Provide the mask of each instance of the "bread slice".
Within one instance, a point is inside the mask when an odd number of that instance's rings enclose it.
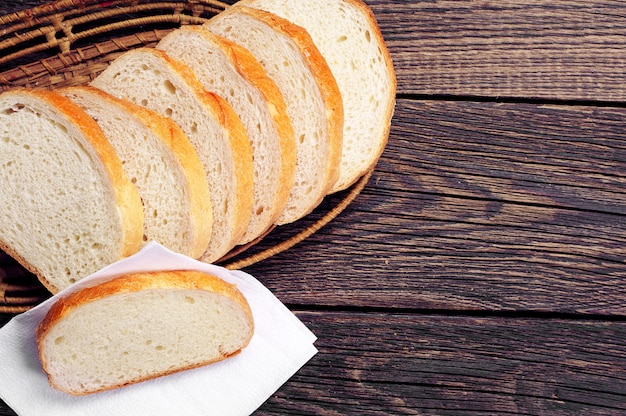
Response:
[[[392,61],[372,11],[360,0],[241,0],[238,4],[270,11],[306,29],[328,64],[337,82],[342,95],[345,118],[343,132],[343,148],[339,178],[332,191],[338,191],[348,187],[367,171],[375,165],[387,142],[395,102],[396,80]]]
[[[154,240],[172,250],[194,258],[200,257],[208,247],[212,226],[212,210],[209,188],[202,164],[194,148],[180,127],[170,119],[128,101],[119,99],[93,87],[83,86],[65,88],[57,91],[70,99],[95,119],[119,155],[126,174],[136,186],[143,202],[144,216],[144,241]]]
[[[36,275],[51,292],[56,292],[109,264],[135,253],[142,246],[143,212],[140,198],[135,187],[124,173],[120,159],[95,121],[68,99],[51,91],[16,89],[0,94],[0,206],[0,247]]]
[[[252,146],[254,165],[254,202],[251,219],[241,244],[251,242],[274,224],[285,207],[294,179],[296,163],[295,142],[294,134],[283,97],[277,86],[267,75],[264,69],[247,50],[219,36],[213,34],[201,26],[185,26],[172,32],[159,42],[156,48],[164,50],[170,57],[181,61],[191,68],[206,89],[223,97],[235,110],[243,122]]]
[[[342,142],[343,112],[340,92],[328,66],[305,30],[273,14],[245,7],[232,7],[210,19],[205,25],[209,30],[234,42],[249,50],[279,87],[287,104],[287,110],[295,132],[297,160],[295,180],[287,205],[277,222],[283,224],[295,221],[313,210],[336,182]]]
[[[118,57],[99,75],[92,81],[92,85],[120,98],[129,100],[169,117],[181,127],[193,144],[203,164],[211,192],[213,211],[213,230],[207,251],[199,258],[210,263],[220,258],[239,242],[247,228],[252,208],[253,176],[252,151],[243,124],[230,105],[220,97],[205,90],[188,67],[166,55],[163,51],[150,48],[139,48],[124,53]]]
[[[57,301],[37,328],[37,340],[41,362],[52,386],[59,390],[75,395],[83,395],[115,388],[183,370],[205,365],[225,359],[238,353],[250,343],[254,328],[253,316],[247,301],[237,288],[212,275],[194,271],[172,271],[127,275],[96,286],[81,290]]]

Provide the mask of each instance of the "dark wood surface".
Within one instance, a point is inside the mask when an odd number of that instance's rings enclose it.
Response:
[[[369,0],[390,48],[398,75],[398,98],[388,146],[366,189],[344,213],[316,234],[290,250],[246,269],[264,283],[317,334],[319,353],[258,410],[259,415],[309,414],[314,415],[465,415],[502,414],[541,415],[626,415],[626,82],[626,9],[622,1],[431,1]],[[0,13],[31,7],[43,1],[2,1]],[[279,241],[288,230],[278,229],[268,239]],[[6,405],[0,404],[0,415],[14,415]],[[323,203],[331,206],[340,194]],[[1,323],[12,316],[0,315]]]

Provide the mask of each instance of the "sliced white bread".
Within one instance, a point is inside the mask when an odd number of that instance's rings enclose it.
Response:
[[[49,91],[17,89],[0,94],[0,223],[0,248],[16,259],[37,276],[50,291],[55,293],[107,265],[135,253],[142,246],[143,224],[143,210],[138,191],[125,174],[120,159],[96,122],[79,107],[63,96]]]
[[[237,288],[212,275],[193,271],[174,271],[127,275],[97,286],[81,290],[57,301],[37,328],[37,339],[41,363],[53,387],[74,395],[83,395],[111,389],[180,371],[213,363],[235,355],[248,345],[254,330],[254,322],[248,302]]]
[[[181,61],[193,70],[198,79],[206,89],[223,97],[235,110],[243,122],[252,146],[254,165],[254,202],[251,219],[246,232],[240,243],[245,244],[255,239],[275,223],[285,207],[293,184],[296,164],[295,140],[294,134],[283,97],[277,86],[267,75],[264,69],[247,50],[219,36],[213,34],[201,26],[184,26],[165,37],[157,46],[173,58]]]
[[[92,81],[92,85],[122,99],[126,99],[169,117],[181,127],[194,146],[202,162],[210,188],[213,210],[213,230],[207,251],[199,258],[209,263],[218,260],[240,241],[247,228],[251,214],[253,199],[253,177],[252,150],[242,122],[229,104],[217,95],[207,92],[188,67],[166,55],[163,51],[150,48],[139,48],[124,53],[118,57],[99,75]]]
[[[336,82],[325,61],[304,29],[268,12],[238,6],[232,7],[210,19],[205,25],[209,30],[234,42],[249,50],[280,89],[287,105],[287,111],[295,131],[297,160],[295,181],[286,207],[276,224],[283,224],[295,221],[312,211],[320,202],[336,182],[341,154],[343,123],[342,101]]]
[[[270,11],[306,29],[326,60],[339,86],[343,99],[345,118],[343,133],[343,148],[339,178],[332,190],[333,192],[345,189],[376,164],[387,142],[395,102],[396,80],[393,65],[376,20],[370,8],[360,0],[241,0],[238,4]]]
[[[155,112],[125,100],[120,99],[93,87],[84,86],[66,88],[56,91],[70,99],[96,120],[121,159],[125,172],[137,188],[143,203],[144,215],[144,241],[154,240],[172,250],[194,258],[200,257],[207,250],[212,228],[212,210],[209,188],[202,164],[194,148],[180,127],[171,120]]]

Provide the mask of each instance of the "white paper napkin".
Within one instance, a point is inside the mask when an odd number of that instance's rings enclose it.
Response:
[[[313,344],[316,338],[272,293],[253,277],[241,271],[233,271],[196,261],[167,250],[156,243],[149,243],[138,254],[109,266],[81,281],[33,309],[15,317],[0,330],[0,397],[19,415],[79,416],[150,415],[208,416],[250,415],[317,352]],[[35,338],[35,329],[56,298],[83,287],[91,286],[127,273],[178,269],[198,270],[211,273],[237,286],[249,302],[255,321],[255,333],[248,347],[236,356],[208,366],[178,373],[114,390],[87,396],[75,397],[51,388],[40,364]]]

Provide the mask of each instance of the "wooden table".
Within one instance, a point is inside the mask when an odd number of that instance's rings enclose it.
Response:
[[[586,1],[429,1],[369,0],[387,41],[398,73],[398,97],[388,145],[369,184],[350,207],[321,231],[286,252],[245,269],[263,282],[317,334],[319,353],[259,409],[258,415],[468,415],[493,414],[554,415],[626,415],[626,87],[626,2],[604,0]],[[1,2],[0,12],[4,13],[44,2],[34,0]],[[2,403],[0,415],[14,414]],[[281,229],[272,238],[281,239]]]

